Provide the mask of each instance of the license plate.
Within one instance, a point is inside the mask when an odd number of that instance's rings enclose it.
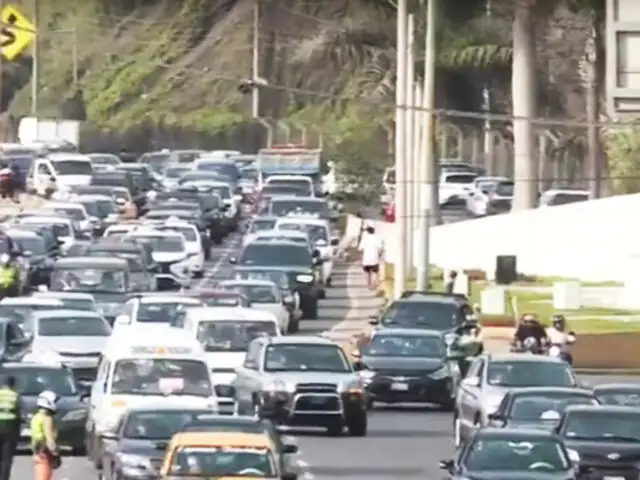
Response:
[[[603,480],[625,480],[625,477],[615,476],[605,476],[604,475]]]
[[[404,382],[395,382],[391,384],[391,389],[395,391],[408,391],[409,389],[409,384]]]
[[[325,401],[325,399],[321,397],[311,397],[310,402],[313,405],[324,405]]]
[[[31,437],[31,430],[28,428],[23,428],[21,431],[21,436],[24,437]]]

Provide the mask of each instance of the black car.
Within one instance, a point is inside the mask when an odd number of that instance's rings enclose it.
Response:
[[[230,207],[224,204],[219,196],[212,192],[206,191],[200,191],[195,188],[182,187],[178,189],[165,192],[159,192],[153,202],[160,203],[164,201],[194,201],[198,202],[203,213],[202,220],[209,232],[210,239],[217,244],[221,244],[223,240],[231,230],[231,226],[227,218],[224,214]]]
[[[16,362],[21,360],[26,354],[30,352],[33,341],[33,335],[23,330],[19,317],[13,315],[9,317],[0,317],[0,363],[5,362]]]
[[[367,387],[368,401],[371,408],[375,402],[386,403],[436,403],[447,409],[453,408],[458,385],[461,377],[458,365],[459,356],[451,355],[441,332],[412,329],[396,329],[390,328],[375,333],[367,344],[360,347],[359,354],[363,378]]]
[[[550,431],[557,427],[561,417],[567,407],[574,405],[599,405],[598,400],[592,391],[587,389],[571,387],[526,387],[508,390],[496,411],[488,416],[490,425],[496,427],[543,429]]]
[[[101,435],[102,447],[97,464],[102,466],[102,477],[106,480],[127,479],[149,479],[156,478],[164,457],[165,451],[172,437],[201,414],[209,414],[211,410],[195,409],[177,405],[173,408],[169,408],[165,405],[155,405],[151,404],[127,410],[112,431],[106,431]]]
[[[40,285],[48,285],[54,262],[54,253],[48,249],[44,237],[32,231],[19,229],[7,231],[14,242],[19,253],[28,263],[28,277],[26,280],[27,285],[31,287],[36,287]]]
[[[581,478],[577,458],[564,445],[561,437],[553,433],[538,430],[486,428],[474,431],[472,436],[461,448],[454,459],[440,460],[440,468],[448,473],[447,478],[451,480],[514,480],[518,479],[535,480],[572,480]]]
[[[116,166],[116,170],[131,173],[137,176],[136,180],[138,181],[138,187],[142,192],[146,192],[154,190],[161,190],[163,187],[155,179],[151,170],[148,165],[137,163],[132,163],[124,164],[125,163]]]
[[[258,434],[267,434],[271,439],[273,444],[279,454],[280,465],[280,469],[284,471],[288,470],[285,455],[297,453],[298,449],[296,445],[283,443],[281,434],[271,421],[267,419],[263,419],[253,416],[232,416],[207,414],[198,416],[181,430],[187,432],[232,432]]]
[[[129,268],[130,279],[133,290],[143,292],[156,290],[156,283],[155,275],[158,271],[158,267],[152,259],[152,250],[149,245],[130,239],[117,239],[108,238],[104,239],[100,239],[92,243],[76,243],[70,246],[66,253],[66,257],[78,257],[80,256],[102,258],[119,258],[127,261]]]
[[[593,388],[594,395],[596,396],[600,403],[607,405],[615,405],[640,406],[640,384],[628,383],[612,383],[610,384],[599,384]]]
[[[50,290],[55,291],[80,292],[92,294],[107,320],[113,325],[119,307],[126,299],[129,294],[135,292],[134,287],[131,282],[131,276],[128,263],[125,259],[84,256],[58,259],[55,264],[52,272]]]
[[[101,236],[108,227],[116,223],[119,219],[119,207],[116,201],[112,196],[102,195],[85,195],[77,197],[77,201],[83,205],[89,216],[95,219],[94,229],[93,232],[95,236]]]
[[[594,479],[612,478],[637,479],[640,475],[640,412],[637,407],[604,405],[600,406],[581,406],[569,406],[565,411],[557,430],[567,448],[574,451],[580,456],[580,467]]]
[[[78,384],[71,370],[63,365],[46,365],[29,362],[12,363],[3,363],[0,367],[0,375],[4,376],[13,375],[16,379],[16,387],[21,396],[22,414],[23,420],[18,447],[21,450],[31,448],[30,420],[36,409],[36,401],[39,394],[45,390],[53,390],[60,398],[57,404],[56,423],[59,444],[66,449],[70,449],[75,454],[84,454],[84,428],[88,412],[90,391],[88,385]]]
[[[307,246],[297,244],[292,241],[279,240],[254,241],[245,246],[238,258],[233,257],[229,259],[230,263],[245,267],[277,267],[281,270],[286,272],[294,292],[299,295],[302,317],[308,319],[318,319],[318,299],[324,296],[324,288],[321,282],[321,270],[322,260],[318,251],[310,253]]]

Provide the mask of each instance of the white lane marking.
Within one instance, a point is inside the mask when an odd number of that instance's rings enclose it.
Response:
[[[239,244],[239,240],[243,237],[234,236],[231,240],[230,244],[223,249],[219,258],[213,266],[209,269],[207,273],[200,281],[195,284],[195,289],[199,289],[205,286],[219,271],[221,267],[228,259],[232,252],[237,251]]]

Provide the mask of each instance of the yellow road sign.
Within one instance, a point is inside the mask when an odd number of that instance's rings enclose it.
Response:
[[[0,13],[1,26],[0,31],[0,50],[2,54],[7,60],[12,61],[26,49],[33,41],[36,35],[36,28],[29,19],[24,16],[21,12],[11,5],[6,5]]]

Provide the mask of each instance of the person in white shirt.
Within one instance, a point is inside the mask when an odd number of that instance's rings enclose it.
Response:
[[[367,284],[370,289],[377,289],[378,286],[380,265],[384,252],[384,246],[383,242],[375,233],[375,228],[368,226],[360,241],[359,250],[362,254],[362,264],[364,272],[367,274]]]

